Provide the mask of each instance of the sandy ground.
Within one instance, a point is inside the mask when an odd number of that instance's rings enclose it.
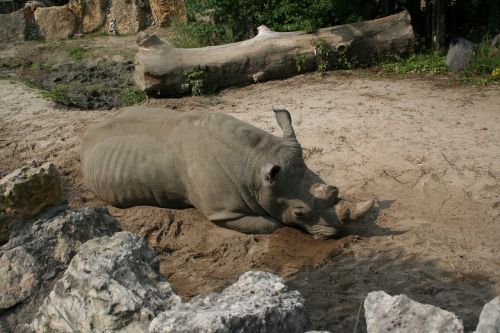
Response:
[[[268,270],[284,276],[291,287],[299,290],[305,298],[315,328],[341,332],[352,331],[361,302],[369,291],[382,289],[391,294],[403,293],[419,301],[436,305],[456,313],[463,319],[468,332],[475,327],[482,305],[500,293],[500,95],[497,87],[478,88],[448,85],[445,78],[438,80],[380,78],[366,72],[322,75],[312,74],[240,88],[230,89],[213,96],[147,101],[147,105],[175,108],[180,111],[198,110],[227,113],[280,136],[271,107],[284,104],[291,111],[296,132],[303,147],[306,164],[329,183],[340,187],[342,196],[350,200],[377,198],[378,204],[371,214],[350,226],[350,235],[338,240],[317,240],[295,229],[284,228],[271,235],[251,236],[219,228],[207,221],[194,209],[179,211],[142,207],[124,210],[108,207],[125,229],[139,233],[145,237],[161,258],[161,271],[184,298],[217,290],[235,281],[240,274],[251,269]],[[80,136],[89,125],[112,115],[117,111],[84,111],[60,109],[40,97],[38,93],[15,82],[0,79],[0,173],[6,173],[32,159],[53,161],[59,168],[70,206],[102,205],[82,182],[79,164]]]

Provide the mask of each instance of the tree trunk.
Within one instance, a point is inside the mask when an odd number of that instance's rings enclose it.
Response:
[[[435,0],[434,3],[432,17],[432,43],[434,50],[440,53],[444,53],[446,49],[445,39],[446,35],[446,0]]]
[[[259,34],[250,40],[226,45],[189,49],[172,48],[153,35],[141,34],[138,39],[140,49],[135,58],[135,81],[140,88],[150,94],[161,96],[177,96],[190,93],[203,93],[230,86],[281,78],[287,78],[304,72],[356,65],[370,64],[382,58],[395,55],[404,56],[412,52],[415,40],[409,13],[405,11],[398,14],[375,20],[320,29],[317,33],[309,34],[302,32],[287,32],[283,33],[273,32],[264,27],[259,27]]]

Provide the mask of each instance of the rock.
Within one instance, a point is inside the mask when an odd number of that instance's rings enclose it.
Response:
[[[375,291],[369,293],[364,302],[364,306],[368,333],[376,333],[389,332],[394,333],[401,332],[410,333],[414,332],[457,333],[464,331],[463,323],[452,313],[431,305],[423,304],[414,301],[404,295],[400,295],[392,297],[383,291]]]
[[[120,232],[112,236],[93,239],[81,246],[79,252],[73,259],[67,270],[45,300],[31,326],[37,332],[66,332],[70,331],[83,332],[145,332],[151,321],[157,314],[168,309],[172,306],[180,303],[180,298],[172,290],[171,286],[158,272],[159,262],[155,254],[141,237],[128,232]]]
[[[110,18],[116,20],[117,30],[119,34],[133,33],[137,33],[151,24],[151,14],[147,0],[114,0],[111,2],[110,13]]]
[[[155,25],[160,26],[165,26],[169,25],[174,18],[186,19],[185,7],[184,6],[184,1],[180,0],[150,0],[150,5],[155,24]]]
[[[0,180],[0,244],[8,240],[9,234],[14,222],[18,219],[27,219],[34,216],[46,207],[60,203],[63,199],[62,192],[58,178],[58,173],[54,165],[49,162],[38,166],[36,162],[15,170]]]
[[[38,286],[39,282],[40,273],[42,269],[41,264],[36,262],[35,258],[28,253],[24,247],[17,247],[9,251],[2,252],[0,256],[0,310],[9,308],[19,303],[29,297]]]
[[[7,43],[11,43],[17,41],[23,41],[25,37],[25,31],[26,27],[23,10],[21,10],[8,14],[0,14],[0,44]]]
[[[107,17],[107,12],[109,5],[110,0],[70,0],[68,4],[69,8],[73,11],[78,18],[81,23],[81,32],[86,33],[90,33],[99,31],[103,31],[106,29]]]
[[[36,25],[41,36],[49,40],[71,38],[78,30],[78,21],[77,17],[70,9],[67,4],[63,6],[41,7],[36,8],[34,14]]]
[[[282,279],[270,273],[250,271],[242,275],[237,282],[227,288],[220,293],[197,297],[186,303],[175,305],[169,310],[162,313],[152,321],[149,329],[150,333],[171,332],[257,332],[304,332],[311,325],[304,305],[304,301],[298,291],[288,291]]]
[[[119,226],[116,220],[103,208],[87,208],[81,211],[64,211],[64,206],[52,209],[36,220],[30,226],[24,225],[20,230],[15,230],[8,243],[0,247],[0,311],[15,307],[10,310],[7,321],[12,328],[24,323],[32,317],[32,312],[38,308],[49,291],[47,287],[60,277],[72,258],[77,252],[83,243],[93,238],[105,235],[110,235],[119,230]]]
[[[491,44],[491,48],[500,48],[500,33],[496,35],[492,40]]]
[[[478,324],[475,333],[496,333],[500,332],[500,296],[498,296],[485,305],[480,315]]]
[[[457,38],[452,41],[447,55],[446,62],[449,68],[453,71],[461,71],[465,69],[473,55],[474,49],[474,44],[466,39],[461,38]]]

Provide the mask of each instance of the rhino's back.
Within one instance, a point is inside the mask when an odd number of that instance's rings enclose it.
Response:
[[[225,205],[237,205],[238,196],[244,186],[243,171],[245,164],[244,158],[265,136],[273,137],[261,130],[227,115],[176,111],[136,107],[126,109],[119,114],[100,123],[87,131],[82,141],[82,167],[85,180],[89,187],[102,199],[116,206],[127,207],[143,204],[171,208],[184,208],[193,205],[208,215],[213,211],[224,210]],[[220,199],[214,207],[214,196]],[[229,196],[230,200],[224,200],[223,195]]]

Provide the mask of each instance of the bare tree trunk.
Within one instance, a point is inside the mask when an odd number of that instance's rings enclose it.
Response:
[[[320,29],[317,33],[292,32],[280,33],[261,28],[257,37],[241,42],[218,46],[190,49],[180,49],[172,48],[153,35],[141,35],[138,40],[140,49],[135,58],[135,81],[140,88],[148,93],[163,96],[173,96],[228,87],[229,86],[289,77],[319,68],[324,69],[334,68],[347,65],[367,64],[392,55],[405,56],[413,51],[415,39],[409,13],[405,11],[398,14],[375,20]]]
[[[435,0],[434,2],[432,18],[432,43],[434,50],[440,53],[445,52],[446,48],[445,40],[446,34],[446,0]]]

